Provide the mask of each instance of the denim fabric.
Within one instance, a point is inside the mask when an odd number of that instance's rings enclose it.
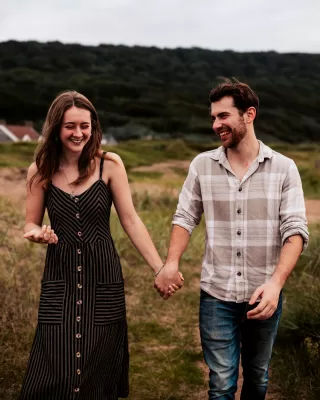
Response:
[[[210,371],[209,376],[209,400],[217,399],[222,400],[233,400],[237,389],[237,383],[239,368],[240,353],[241,353],[244,381],[240,400],[264,400],[266,395],[268,380],[268,368],[271,357],[273,344],[276,336],[282,310],[282,293],[280,297],[277,309],[271,318],[264,320],[250,320],[246,319],[246,313],[258,304],[249,306],[247,302],[239,303],[222,301],[212,296],[201,290],[200,301],[200,332],[204,357]]]

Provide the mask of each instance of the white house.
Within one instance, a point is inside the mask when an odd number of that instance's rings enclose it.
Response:
[[[0,120],[0,142],[17,142],[21,141],[23,142],[38,141],[40,136],[37,131],[33,127],[33,123],[30,121],[25,121],[25,125],[15,125],[7,124],[5,120]]]

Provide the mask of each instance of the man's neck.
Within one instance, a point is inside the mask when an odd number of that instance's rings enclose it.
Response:
[[[228,148],[226,151],[226,155],[229,161],[240,164],[244,166],[248,166],[255,160],[259,153],[260,144],[253,132],[251,135],[248,133],[245,138],[243,138],[236,148]]]

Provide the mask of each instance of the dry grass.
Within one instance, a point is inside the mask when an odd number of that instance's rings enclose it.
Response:
[[[131,363],[131,389],[130,400],[198,400],[206,398],[207,383],[206,371],[203,362],[198,332],[199,281],[204,242],[203,222],[195,231],[190,244],[182,259],[182,270],[186,279],[184,288],[168,301],[164,302],[153,289],[153,275],[131,244],[119,224],[116,215],[112,214],[111,224],[114,240],[121,257],[126,285]],[[25,169],[16,168],[13,173],[4,169],[0,177],[0,183],[9,200],[0,197],[1,220],[0,225],[0,400],[16,400],[23,377],[36,326],[39,289],[44,263],[45,247],[22,240],[23,208],[25,185]],[[167,156],[160,151],[168,152],[171,158],[179,158],[180,143],[170,145],[161,143],[151,152],[152,143],[144,143],[136,156],[132,143],[120,148],[123,158],[132,167],[130,172],[131,186],[138,191],[133,197],[138,211],[151,234],[156,246],[164,258],[166,252],[170,233],[171,221],[177,202],[177,196],[189,162],[177,160],[169,165],[158,164],[157,168],[139,168],[133,172],[133,167],[163,160]],[[294,347],[286,348],[279,342],[274,359],[272,375],[284,399],[304,400],[301,394],[308,393],[308,387],[314,389],[320,377],[317,373],[317,362],[311,361],[309,355],[314,355],[314,345],[307,342],[303,349]],[[319,306],[317,291],[319,275],[309,266],[306,271],[302,267],[309,264],[305,256],[289,283],[287,293],[289,299],[284,315],[282,332],[286,330],[286,323],[291,321],[300,329],[298,322],[310,319]],[[313,167],[318,155],[311,148],[304,153],[283,149],[289,152],[303,171],[302,175],[305,193],[315,198],[319,197],[319,171]],[[192,153],[184,146],[181,154],[189,161],[192,157]],[[304,294],[299,299],[299,307],[292,307],[296,304],[295,297],[298,292]],[[12,162],[10,151],[4,155],[6,163]],[[29,151],[20,163],[22,167],[30,157]],[[314,372],[310,379],[307,371],[311,364]],[[311,207],[313,212],[319,203],[318,199]],[[320,235],[315,228],[313,236]],[[299,396],[290,398],[291,392]],[[309,317],[301,318],[308,313]]]
[[[198,322],[198,289],[187,283],[184,289],[173,298],[166,302],[161,299],[153,288],[153,273],[136,252],[118,223],[117,217],[113,214],[111,223],[113,236],[121,257],[125,278],[129,328],[129,337],[131,360],[131,400],[163,400],[202,399],[198,395],[206,389],[203,373],[198,364],[202,359],[201,348],[196,334]],[[0,261],[0,398],[7,400],[16,400],[23,377],[36,326],[39,288],[45,258],[45,246],[33,244],[23,240],[16,233],[22,231],[23,220],[22,215],[10,202],[2,198],[0,202],[1,213],[4,217],[1,224],[0,245],[1,256]],[[151,213],[149,200],[134,198],[149,211],[140,211],[142,218],[153,234],[155,243],[164,256],[166,250],[170,227],[170,214],[171,204],[161,209],[154,202],[155,209]],[[201,254],[193,261],[198,262],[197,268],[187,262],[190,256],[186,255],[183,268],[186,282],[199,280]],[[195,251],[193,247],[197,241],[197,234],[194,242],[190,247],[190,252]]]

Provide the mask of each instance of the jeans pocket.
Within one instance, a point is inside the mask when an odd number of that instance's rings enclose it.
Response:
[[[61,324],[63,317],[63,309],[65,290],[65,281],[61,280],[57,281],[46,281],[41,283],[41,288],[38,317],[38,322],[41,324]]]
[[[124,319],[126,314],[125,305],[124,280],[119,282],[111,283],[98,283],[96,287],[95,303],[94,316],[94,321],[95,325],[104,325],[114,323]]]

